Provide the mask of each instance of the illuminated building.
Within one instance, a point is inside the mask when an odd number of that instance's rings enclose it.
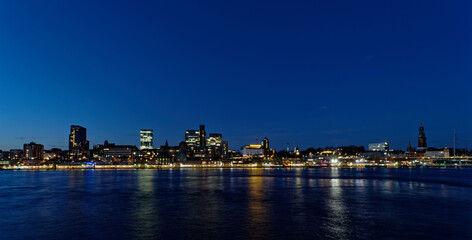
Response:
[[[146,149],[139,151],[139,162],[143,163],[155,161],[157,158],[158,153],[158,149]]]
[[[446,148],[442,150],[427,150],[424,155],[424,157],[433,158],[448,158],[450,157],[450,153],[449,149]]]
[[[154,147],[153,140],[153,130],[145,129],[141,129],[140,132],[140,150],[149,149],[153,149]]]
[[[260,144],[250,144],[252,145],[247,145],[242,147],[241,150],[241,154],[243,157],[256,156],[260,157],[264,156],[264,150]]]
[[[172,163],[173,161],[173,157],[167,152],[161,152],[163,153],[159,153],[157,157],[156,164],[161,165],[167,165]]]
[[[86,128],[76,125],[71,125],[69,139],[69,156],[72,158],[78,158],[87,156],[89,152],[89,142],[86,138]]]
[[[341,146],[337,148],[336,149],[335,154],[339,156],[359,156],[360,153],[365,152],[365,150],[364,146]]]
[[[51,160],[56,158],[56,155],[51,151],[45,150],[44,152],[44,156],[43,156],[45,160]]]
[[[28,144],[24,144],[24,159],[29,160],[43,160],[44,156],[44,146],[40,144],[37,144],[33,142],[32,142]]]
[[[360,153],[360,157],[369,160],[380,160],[385,159],[385,155],[384,152],[378,151],[368,151],[370,152],[366,152]]]
[[[206,138],[205,125],[200,125],[200,146],[201,148],[205,148],[206,144]]]
[[[269,144],[269,140],[266,136],[262,141],[262,147],[265,149],[270,149]]]
[[[101,161],[103,159],[104,155],[104,145],[98,144],[94,145],[93,144],[93,149],[91,151],[90,155],[91,159],[97,160]]]
[[[193,153],[198,153],[198,155],[202,157],[205,156],[206,152],[208,149],[206,148],[207,144],[207,140],[206,136],[205,125],[200,125],[200,129],[198,130],[186,130],[185,135],[185,141],[187,144],[188,149]]]
[[[180,145],[178,146],[169,146],[168,142],[166,139],[165,145],[158,148],[159,155],[160,154],[165,153],[169,154],[172,158],[178,155],[180,151],[181,147]]]
[[[207,146],[221,146],[222,142],[222,134],[216,133],[212,133],[208,135],[210,136],[209,137],[207,141]]]
[[[182,154],[186,156],[184,157],[187,157],[191,155],[191,151],[190,153],[187,143],[185,141],[181,141],[179,144],[179,151],[178,149],[179,154]]]
[[[371,151],[379,151],[384,152],[388,151],[389,147],[389,146],[388,142],[382,142],[380,143],[374,143],[368,144],[368,150]]]
[[[133,162],[137,157],[138,159],[138,149],[136,146],[130,145],[116,145],[112,143],[108,143],[106,140],[103,146],[103,160],[107,162]],[[99,148],[98,145],[97,148]]]
[[[269,139],[266,137],[262,140],[261,145],[264,151],[264,156],[268,158],[272,158],[275,154],[275,150],[271,149],[270,150]]]
[[[223,147],[222,134],[216,133],[211,133],[210,135],[209,133],[209,137],[207,140],[207,148],[209,153],[213,155],[224,155],[223,151],[224,151]]]
[[[57,148],[53,148],[50,150],[45,150],[44,153],[44,159],[47,160],[54,160],[61,159],[63,158],[63,154],[61,149]]]
[[[228,147],[228,141],[222,141],[222,153],[223,155],[227,155],[229,150]]]
[[[24,154],[24,150],[20,149],[11,149],[9,154],[10,160],[17,161],[21,159]]]
[[[198,130],[186,130],[185,135],[185,142],[187,143],[188,149],[189,147],[192,151],[193,150],[197,148],[200,147],[200,131]]]
[[[299,147],[298,146],[294,148],[294,154],[298,156],[299,155],[300,155]]]
[[[427,150],[426,138],[423,125],[422,126],[422,122],[419,128],[418,143],[417,151],[419,152],[423,152]]]

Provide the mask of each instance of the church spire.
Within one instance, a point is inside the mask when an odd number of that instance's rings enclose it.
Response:
[[[413,149],[411,145],[411,141],[409,141],[409,146],[408,144],[407,151],[408,153],[412,153],[413,151]]]
[[[425,151],[427,150],[426,139],[426,138],[423,125],[422,126],[422,121],[419,128],[418,142],[418,146],[417,150],[420,151]]]

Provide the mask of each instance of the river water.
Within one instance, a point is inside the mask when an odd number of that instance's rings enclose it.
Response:
[[[92,170],[54,171],[0,171],[0,239],[259,239],[472,239],[472,169],[444,169],[436,168],[390,169],[383,168],[343,169],[336,168],[308,169],[190,169],[168,170]]]

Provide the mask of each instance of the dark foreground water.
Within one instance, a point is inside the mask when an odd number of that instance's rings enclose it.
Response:
[[[0,239],[192,239],[472,239],[472,169],[333,169],[214,169],[152,170],[86,170],[64,171],[0,171]]]

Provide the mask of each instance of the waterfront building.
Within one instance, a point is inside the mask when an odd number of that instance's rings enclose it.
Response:
[[[165,145],[158,148],[159,155],[160,154],[165,153],[169,154],[172,158],[177,156],[179,154],[181,146],[169,146],[168,142],[166,139]]]
[[[417,151],[420,152],[425,152],[427,149],[426,138],[423,125],[421,123],[419,128],[418,143]]]
[[[206,138],[205,125],[200,125],[200,132],[199,130],[200,136],[199,135],[200,141],[200,146],[201,148],[205,148],[206,144]]]
[[[0,151],[0,165],[10,165],[9,154],[9,152],[5,152],[1,150]]]
[[[91,159],[101,161],[103,159],[104,155],[104,145],[100,144],[95,144],[97,145],[93,145],[93,147],[90,153],[90,157]]]
[[[185,133],[185,141],[189,149],[190,148],[193,152],[196,148],[200,147],[200,131],[198,130],[186,130]]]
[[[222,152],[223,156],[228,155],[228,150],[229,152],[228,145],[228,141],[222,141]]]
[[[20,149],[11,149],[9,154],[10,160],[16,161],[20,160],[23,156],[24,154],[24,150]]]
[[[103,161],[108,162],[132,162],[136,159],[138,158],[138,152],[139,152],[137,147],[133,145],[117,145],[112,143],[108,143],[106,140],[103,146]]]
[[[358,156],[362,153],[366,151],[365,150],[364,146],[341,146],[336,148],[335,154],[339,156]]]
[[[179,154],[183,154],[187,157],[191,156],[191,152],[188,147],[187,142],[183,141],[182,140],[179,144]]]
[[[441,150],[439,149],[435,149],[427,150],[424,155],[424,157],[431,158],[449,158],[450,156],[450,150],[447,148],[445,148]]]
[[[222,142],[222,134],[216,133],[210,133],[207,142],[207,146],[221,146]]]
[[[44,150],[44,160],[62,160],[64,155],[62,150],[58,148],[53,148],[50,150]]]
[[[269,140],[266,136],[262,141],[261,144],[262,148],[264,151],[264,156],[268,158],[270,158],[274,157],[275,153],[275,150],[271,149],[270,150]]]
[[[297,145],[294,149],[294,154],[298,156],[299,155],[300,155],[299,147]]]
[[[153,162],[157,160],[158,153],[158,149],[145,149],[139,151],[139,155],[138,157],[139,161],[138,162],[142,163]]]
[[[41,144],[37,144],[33,142],[28,143],[30,144],[24,144],[24,159],[27,160],[43,160],[44,156],[44,146]]]
[[[194,156],[198,156],[203,157],[205,156],[208,150],[207,147],[207,140],[205,128],[205,125],[200,125],[200,126],[199,130],[186,130],[185,135],[185,141],[187,144],[188,149],[190,153],[195,154]]]
[[[45,150],[44,152],[44,156],[43,156],[45,160],[52,160],[56,158],[56,155],[50,150]]]
[[[223,146],[223,143],[222,134],[218,133],[211,133],[210,135],[209,133],[209,137],[207,140],[207,152],[211,155],[215,156],[217,155],[221,156],[225,154],[225,146]]]
[[[174,158],[170,153],[166,152],[161,152],[163,153],[159,153],[157,157],[156,164],[161,165],[168,165],[172,163]]]
[[[4,165],[14,164],[23,158],[23,149],[11,149],[8,151],[3,151],[1,154],[0,159],[4,161]]]
[[[370,152],[366,152],[360,153],[360,157],[365,159],[368,160],[383,160],[385,159],[385,155],[384,152],[378,151],[368,151]]]
[[[269,144],[269,140],[266,136],[262,141],[261,146],[262,144],[263,149],[270,149]]]
[[[253,156],[253,157],[257,156],[258,157],[263,157],[264,155],[264,150],[261,144],[251,144],[251,145],[247,145],[242,147],[241,150],[241,155],[244,157],[249,157]]]
[[[71,125],[70,129],[69,142],[69,155],[71,159],[81,158],[85,158],[89,153],[89,142],[86,138],[86,128],[76,125]]]
[[[153,130],[151,129],[141,129],[140,132],[140,150],[151,149],[155,148],[154,147],[154,137]]]
[[[389,146],[388,142],[383,142],[379,143],[372,143],[368,144],[368,150],[370,151],[374,151],[387,152],[389,148]]]

